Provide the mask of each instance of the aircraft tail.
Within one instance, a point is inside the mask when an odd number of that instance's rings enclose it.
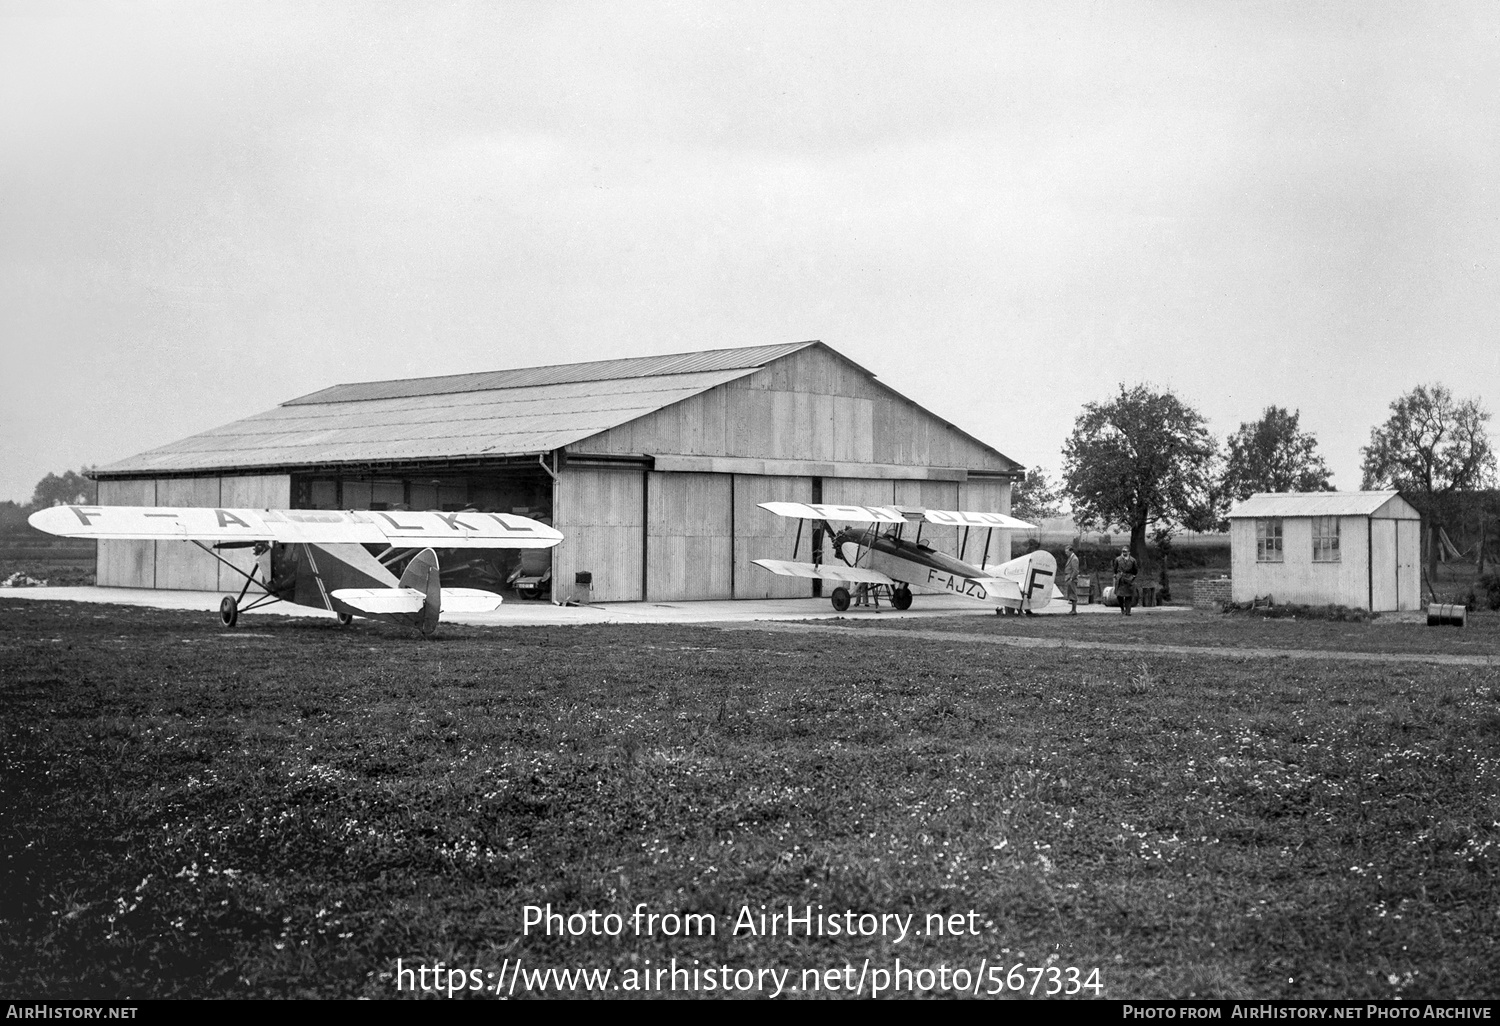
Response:
[[[413,624],[425,635],[431,635],[437,628],[442,606],[442,594],[438,561],[434,549],[426,548],[411,558],[400,580],[400,587],[414,589],[425,594],[426,599],[420,611],[413,615]]]
[[[1020,594],[1019,608],[1026,610],[1040,609],[1046,606],[1054,596],[1054,579],[1056,575],[1056,559],[1044,549],[1038,550],[998,566],[984,566],[985,571],[1012,582],[1019,588]],[[1006,604],[1014,606],[1015,599]]]

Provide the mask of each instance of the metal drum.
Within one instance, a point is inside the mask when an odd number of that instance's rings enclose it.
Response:
[[[1459,604],[1429,604],[1427,608],[1427,626],[1452,626],[1463,627],[1466,623],[1466,606]]]

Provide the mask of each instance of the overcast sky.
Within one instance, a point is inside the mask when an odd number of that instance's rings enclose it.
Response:
[[[1500,409],[1500,4],[1485,2],[724,3],[24,3],[0,0],[0,498],[26,499],[44,473],[114,460],[240,418],[330,384],[820,338],[908,396],[1018,460],[1053,472],[1080,406],[1142,381],[1177,390],[1222,437],[1272,403],[1300,410],[1344,490],[1359,487],[1359,448],[1401,392],[1434,380]]]

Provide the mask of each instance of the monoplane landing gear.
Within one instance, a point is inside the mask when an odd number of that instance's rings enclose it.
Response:
[[[239,613],[237,601],[233,596],[226,596],[222,599],[219,611],[222,624],[226,627],[232,628],[236,625]]]
[[[353,614],[347,613],[337,613],[337,621],[341,627],[347,627],[352,623],[354,618]]]
[[[902,587],[893,591],[891,598],[891,602],[894,608],[899,611],[904,611],[910,608],[913,598],[909,588]]]
[[[850,595],[847,589],[843,587],[836,587],[831,594],[831,602],[834,609],[839,612],[843,612],[847,611],[850,605]]]

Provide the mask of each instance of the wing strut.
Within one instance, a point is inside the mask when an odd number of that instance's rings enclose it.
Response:
[[[255,580],[253,575],[225,559],[216,551],[195,538],[192,543],[207,553],[224,566],[245,579],[245,583],[236,600],[236,606],[243,600],[252,584],[260,588],[263,593],[247,606],[239,608],[239,612],[247,611],[282,600],[268,590],[265,584]]]
[[[982,569],[986,565],[988,551],[993,531],[993,526],[987,530],[985,540],[984,550],[979,564]]]
[[[794,550],[792,558],[795,562],[797,555],[800,548],[800,540],[802,535],[803,525],[803,521],[799,518],[796,538],[794,545]]]

